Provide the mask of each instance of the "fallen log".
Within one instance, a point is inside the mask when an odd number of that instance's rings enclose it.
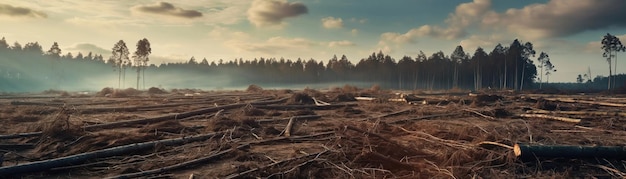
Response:
[[[0,150],[17,150],[26,149],[30,149],[35,147],[35,144],[30,143],[28,144],[0,144]]]
[[[358,104],[355,104],[352,103],[348,104],[334,104],[321,106],[315,105],[262,105],[254,104],[253,106],[256,108],[262,109],[277,110],[295,110],[302,109],[323,110],[327,110],[340,108],[345,107],[349,107],[358,106]]]
[[[289,119],[289,121],[284,130],[284,136],[288,137],[291,136],[291,132],[293,124],[294,123],[296,119],[292,117],[292,118]]]
[[[519,144],[515,144],[513,149],[515,156],[523,160],[541,158],[601,158],[622,159],[626,158],[626,146],[585,146],[563,145],[537,145]]]
[[[10,104],[13,105],[26,105],[45,106],[73,106],[92,105],[96,105],[113,104],[122,103],[125,101],[114,101],[94,102],[90,102],[72,103],[52,102],[42,102],[22,101],[11,101]]]
[[[561,102],[574,103],[591,104],[603,106],[616,107],[626,107],[626,104],[620,103],[614,103],[595,101],[580,100],[568,98],[544,98],[544,100],[550,101]]]
[[[31,162],[12,166],[0,167],[0,176],[4,176],[15,175],[25,173],[32,173],[44,171],[54,168],[56,168],[73,165],[84,163],[86,161],[99,158],[103,158],[126,154],[136,151],[144,150],[152,148],[158,145],[176,145],[198,141],[204,140],[221,135],[225,132],[216,132],[214,133],[204,134],[186,137],[171,139],[167,139],[147,142],[130,144],[116,147],[110,148],[63,157],[40,161]]]
[[[521,114],[518,116],[528,118],[536,118],[549,119],[561,121],[565,122],[576,123],[580,123],[581,121],[581,119],[577,119],[564,117],[552,116],[541,114]]]
[[[626,112],[620,112],[600,111],[558,111],[538,110],[528,110],[530,111],[526,111],[526,113],[533,114],[557,114],[576,115],[589,115],[608,116],[617,116],[626,117]]]
[[[38,136],[42,134],[42,132],[31,132],[27,133],[22,133],[14,134],[0,135],[0,139],[11,139],[18,138],[29,137],[33,137]]]

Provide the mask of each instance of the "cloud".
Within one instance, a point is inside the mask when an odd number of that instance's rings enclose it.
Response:
[[[338,29],[343,28],[343,20],[340,18],[328,17],[326,17],[321,19],[323,27],[327,29]]]
[[[472,35],[466,39],[462,40],[460,44],[468,53],[473,54],[474,51],[479,47],[483,48],[485,52],[489,53],[490,52],[492,51],[495,46],[499,43],[500,43],[505,46],[507,46],[511,39],[507,39],[502,35],[496,34],[492,34],[490,35]]]
[[[267,55],[274,55],[281,54],[286,52],[303,51],[307,50],[314,46],[318,44],[314,42],[307,39],[301,38],[288,38],[277,36],[278,37],[273,37],[263,42],[256,43],[245,40],[231,40],[224,43],[228,46],[239,52],[250,52],[261,53]]]
[[[90,52],[91,52],[95,55],[96,54],[100,54],[104,56],[110,55],[111,51],[98,46],[93,44],[87,43],[78,43],[66,48],[68,52],[69,51],[81,52],[85,55],[86,55]]]
[[[344,47],[353,46],[357,45],[353,42],[346,40],[342,40],[344,41],[332,41],[328,43],[328,46],[331,47]]]
[[[626,15],[623,11],[626,7],[626,1],[622,0],[578,0],[574,1],[568,0],[551,0],[544,4],[532,4],[520,9],[509,9],[503,13],[490,12],[484,19],[482,23],[486,26],[497,26],[506,28],[508,31],[527,38],[536,39],[550,37],[564,37],[590,30],[594,30],[611,27],[622,27],[626,26]]]
[[[21,7],[12,6],[7,4],[0,4],[0,15],[4,15],[14,17],[18,17],[37,18],[47,18],[47,14],[27,8]]]
[[[466,28],[476,23],[486,14],[490,13],[491,4],[491,0],[474,0],[473,2],[463,3],[457,6],[454,13],[451,13],[445,21],[448,27],[443,27],[436,25],[424,25],[417,28],[410,29],[410,30],[403,34],[391,32],[388,32],[381,34],[381,42],[378,43],[392,42],[398,44],[411,43],[415,43],[418,37],[432,37],[450,40],[463,37],[467,35]]]
[[[190,18],[188,19],[201,17],[204,15],[200,12],[195,10],[187,10],[177,7],[170,3],[164,2],[156,2],[158,3],[147,5],[141,5],[133,6],[131,9],[132,12],[137,12],[151,14],[165,15],[170,16],[184,18]]]
[[[351,32],[352,35],[354,36],[358,35],[359,31],[358,29],[352,29]]]
[[[603,52],[602,48],[601,50],[602,45],[601,40],[597,40],[599,41],[595,41],[589,42],[584,46],[583,51],[589,53],[597,53],[599,54]],[[626,44],[626,34],[622,34],[624,35],[614,35],[623,43],[621,44]],[[600,39],[605,35],[603,35],[598,39]]]
[[[304,4],[300,3],[290,3],[285,0],[254,0],[251,6],[248,10],[248,20],[257,27],[283,25],[283,19],[291,17],[295,17],[304,14],[308,13],[308,8]]]

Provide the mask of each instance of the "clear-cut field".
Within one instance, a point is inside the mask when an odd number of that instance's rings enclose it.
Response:
[[[0,176],[20,178],[91,178],[112,177],[185,178],[250,178],[258,177],[283,178],[520,178],[553,177],[558,178],[625,177],[626,162],[619,158],[583,158],[569,157],[518,159],[511,148],[514,144],[585,146],[624,146],[626,142],[625,98],[596,95],[565,95],[525,94],[493,91],[471,96],[464,92],[435,94],[418,92],[399,95],[391,91],[344,89],[320,90],[274,90],[222,91],[176,90],[168,93],[129,91],[125,93],[97,94],[62,93],[58,94],[17,94],[0,96],[0,148],[3,158]]]

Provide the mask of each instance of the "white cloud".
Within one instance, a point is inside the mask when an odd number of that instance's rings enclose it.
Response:
[[[344,47],[353,46],[357,45],[353,42],[346,40],[342,40],[344,41],[333,41],[329,42],[328,46],[331,47]]]
[[[308,13],[308,8],[304,4],[300,3],[291,3],[284,0],[253,0],[251,5],[247,12],[248,16],[248,20],[257,27],[283,25],[283,21],[285,18],[294,17],[304,14]]]
[[[343,28],[343,20],[340,18],[328,17],[326,17],[321,19],[323,27],[327,29],[338,29]]]
[[[490,35],[472,35],[466,39],[462,40],[460,44],[466,51],[472,54],[473,54],[474,49],[475,50],[479,47],[481,47],[488,53],[499,43],[505,46],[511,41],[513,41],[511,39],[507,39],[503,36],[498,34],[492,34]]]
[[[544,4],[532,4],[520,9],[509,9],[504,13],[499,13],[491,12],[484,18],[483,23],[486,26],[498,26],[506,29],[511,32],[527,38],[536,39],[550,37],[563,37],[587,31],[610,27],[619,26],[623,27],[626,26],[626,13],[622,10],[626,9],[626,1],[622,0],[578,0],[574,1],[568,0],[551,0]]]
[[[463,3],[457,6],[454,13],[451,13],[445,21],[448,27],[442,27],[435,25],[424,25],[417,28],[414,28],[403,34],[391,32],[388,32],[381,34],[381,42],[386,42],[386,41],[400,44],[409,43],[415,43],[418,37],[432,37],[450,40],[463,37],[467,35],[466,28],[479,21],[483,16],[489,12],[491,5],[491,0],[474,0],[473,2]]]

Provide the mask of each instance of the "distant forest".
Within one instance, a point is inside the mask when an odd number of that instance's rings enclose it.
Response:
[[[99,54],[75,54],[67,53],[63,55],[56,42],[49,50],[44,50],[40,44],[33,42],[22,45],[17,42],[10,46],[3,37],[0,41],[0,92],[41,91],[49,89],[70,90],[98,90],[104,87],[133,88],[157,87],[170,88],[225,89],[242,88],[252,83],[268,88],[276,88],[301,85],[310,86],[332,84],[338,85],[349,84],[361,87],[365,87],[377,84],[384,88],[412,90],[471,89],[509,89],[522,90],[552,87],[580,90],[606,90],[608,78],[600,76],[592,78],[586,75],[579,75],[578,83],[549,83],[549,76],[557,71],[546,52],[536,53],[531,42],[523,43],[516,39],[509,46],[497,45],[489,52],[480,47],[469,54],[461,46],[457,46],[451,55],[447,55],[440,51],[428,56],[421,51],[416,57],[405,56],[397,60],[381,52],[376,52],[354,64],[345,56],[334,56],[328,60],[271,58],[239,59],[228,61],[219,60],[210,62],[205,58],[201,60],[191,57],[187,62],[169,63],[148,65],[150,50],[148,40],[138,42],[137,49],[133,56],[134,60],[128,57],[130,49],[120,49],[118,45],[124,41],[116,43],[109,58]],[[617,75],[615,83],[623,85],[626,80],[625,75]],[[147,49],[140,50],[140,43],[147,43]],[[136,60],[143,55],[143,60]],[[148,50],[142,54],[137,52]]]

